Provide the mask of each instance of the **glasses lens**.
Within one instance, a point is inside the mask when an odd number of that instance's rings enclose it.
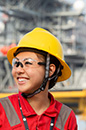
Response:
[[[36,62],[35,61],[35,60],[28,58],[29,59],[25,59],[24,62],[24,63],[26,67],[30,66],[34,66]]]
[[[45,63],[44,62],[37,62],[36,60],[30,58],[26,58],[22,60],[20,60],[16,58],[13,59],[13,61],[12,61],[12,67],[17,68],[20,65],[22,68],[24,64],[25,67],[36,67],[36,64],[38,64],[38,65],[45,65]],[[21,61],[23,61],[21,62]],[[23,63],[22,63],[23,62]]]
[[[12,62],[12,67],[18,67],[19,65],[19,63],[17,59],[15,57]]]

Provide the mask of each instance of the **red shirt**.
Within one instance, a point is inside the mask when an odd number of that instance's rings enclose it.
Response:
[[[11,127],[7,117],[4,110],[3,106],[2,106],[0,102],[0,130],[25,130],[25,127],[23,122],[22,117],[20,110],[18,99],[18,95],[20,99],[21,108],[22,106],[23,115],[27,118],[27,122],[29,127],[29,130],[50,130],[50,125],[52,116],[53,117],[55,117],[54,126],[53,130],[61,130],[55,126],[56,121],[62,106],[62,103],[59,102],[55,100],[51,94],[49,92],[49,97],[51,100],[51,102],[49,108],[42,113],[41,115],[37,115],[36,113],[25,98],[20,95],[22,94],[18,94],[14,95],[8,97],[12,104],[15,110],[18,115],[19,119],[20,119],[21,123],[17,125]],[[64,130],[77,130],[77,125],[75,115],[73,111],[71,111],[71,112],[64,127]],[[12,117],[14,116],[13,114]]]

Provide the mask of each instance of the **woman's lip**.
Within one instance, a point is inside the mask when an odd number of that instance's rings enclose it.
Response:
[[[29,79],[28,77],[17,77],[18,80],[22,80]]]
[[[19,78],[18,79],[17,78],[18,82],[19,85],[23,85],[29,80],[26,78]]]
[[[28,80],[30,79],[26,77],[18,77],[17,80],[18,80],[18,84],[22,84],[26,83],[27,79]]]

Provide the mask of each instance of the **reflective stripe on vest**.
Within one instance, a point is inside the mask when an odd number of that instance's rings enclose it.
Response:
[[[61,130],[64,130],[64,127],[69,116],[71,112],[71,108],[70,108],[63,104],[61,108],[60,112],[57,119],[56,124],[55,126]]]
[[[16,125],[20,123],[20,120],[11,102],[7,96],[6,98],[4,98],[0,99],[0,103],[1,103],[4,109],[9,122],[11,127]]]
[[[0,98],[0,103],[1,103],[4,109],[9,122],[11,126],[14,126],[20,123],[21,123],[19,118],[11,102],[8,97],[6,97],[1,99]],[[65,105],[63,104],[61,108],[60,112],[57,119],[55,126],[61,130],[64,130],[64,127],[67,120],[71,112],[71,109]]]

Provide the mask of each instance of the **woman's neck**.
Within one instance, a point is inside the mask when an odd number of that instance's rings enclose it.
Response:
[[[27,99],[27,100],[37,114],[40,115],[49,107],[50,103],[50,99],[48,97],[48,92],[41,91],[40,93],[35,95],[35,96],[32,97]]]

